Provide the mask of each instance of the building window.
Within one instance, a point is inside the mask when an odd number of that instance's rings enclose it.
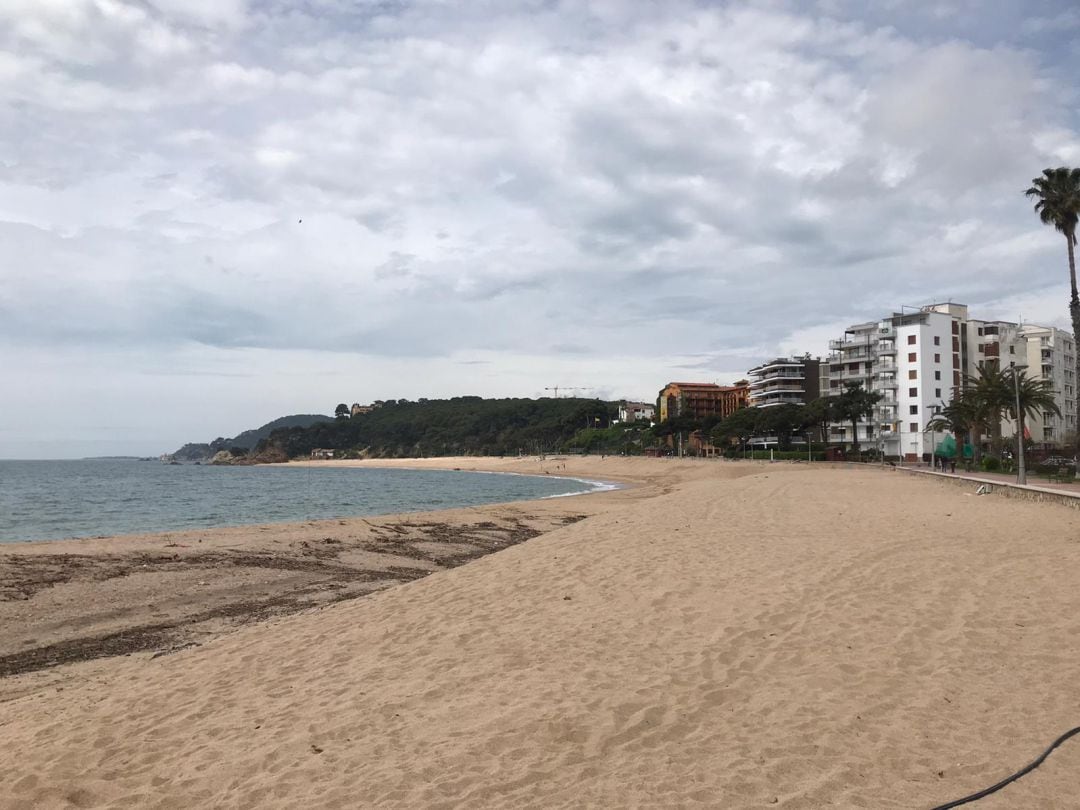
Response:
[[[935,397],[940,399],[942,395],[941,393],[941,389],[936,387],[935,392]]]
[[[977,344],[977,352],[982,353],[984,352],[984,344]]]
[[[1010,345],[1009,349],[1009,353],[1011,354],[1015,354],[1015,347],[1011,345]]]
[[[912,334],[907,337],[907,341],[908,345],[915,345],[916,343],[916,335]]]
[[[936,371],[934,372],[935,376],[935,380],[941,380],[941,373],[940,371]]]
[[[916,387],[912,387],[907,390],[909,390],[909,394],[908,395],[912,397],[917,397],[918,395],[918,388]]]
[[[917,360],[917,353],[913,352],[909,352],[911,353],[908,353],[908,362],[916,362]]]
[[[909,380],[913,380],[917,379],[917,370],[911,369],[913,370],[909,370],[908,374],[908,378]]]
[[[940,340],[940,336],[935,336],[934,335],[933,342],[935,346],[939,346],[941,345]]]
[[[934,361],[935,363],[939,363],[941,362],[940,355],[939,353],[935,353],[934,356]]]
[[[983,336],[983,328],[979,327],[981,328],[977,328],[977,335],[979,336]]]
[[[918,413],[918,405],[910,405],[909,408],[909,414],[912,415],[917,415]]]
[[[909,428],[910,432],[915,433],[919,432],[918,431],[918,423],[916,422],[913,422],[909,423]]]

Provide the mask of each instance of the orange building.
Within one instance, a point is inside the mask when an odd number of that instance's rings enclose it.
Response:
[[[702,419],[712,416],[724,418],[749,404],[749,387],[746,380],[742,380],[731,386],[723,386],[713,383],[670,382],[659,394],[659,421],[663,422],[676,416],[688,416],[695,419]]]

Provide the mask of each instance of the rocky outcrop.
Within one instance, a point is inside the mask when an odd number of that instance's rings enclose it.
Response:
[[[204,462],[210,459],[214,456],[214,451],[209,444],[190,443],[185,445],[171,455],[171,460],[182,463]]]
[[[285,451],[278,447],[273,445],[269,445],[254,455],[247,457],[250,459],[249,463],[255,463],[259,464],[268,463],[285,463],[289,461],[289,458]]]

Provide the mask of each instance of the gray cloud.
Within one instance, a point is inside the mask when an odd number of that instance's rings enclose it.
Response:
[[[1020,192],[1043,167],[1080,159],[1072,4],[1048,0],[989,14],[974,0],[925,4],[899,0],[874,6],[838,0],[807,4],[594,3],[268,2],[237,0],[75,0],[60,4],[15,0],[0,11],[0,351],[106,352],[133,345],[152,347],[163,367],[193,344],[223,354],[248,350],[356,355],[370,362],[482,362],[491,374],[473,381],[492,389],[526,367],[551,377],[607,356],[613,377],[592,384],[650,396],[667,363],[719,378],[739,374],[795,335],[832,323],[861,320],[905,303],[952,296],[995,306],[1012,295],[1035,295],[1055,318],[1065,280],[1059,241],[1039,226]],[[432,396],[457,384],[425,371]]]

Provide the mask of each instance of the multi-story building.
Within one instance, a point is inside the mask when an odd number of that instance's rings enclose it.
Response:
[[[749,383],[749,404],[754,407],[767,407],[785,404],[804,404],[821,396],[820,372],[822,364],[819,358],[812,358],[807,355],[801,358],[777,358],[754,368],[748,371]]]
[[[961,324],[958,332],[961,378],[961,383],[964,376],[976,376],[980,365],[987,363],[998,363],[1006,365],[1016,359],[1022,341],[1017,323],[1002,321],[989,321],[970,318],[967,305],[949,302],[925,306],[923,310],[949,314]]]
[[[1008,357],[1019,365],[1027,365],[1026,374],[1029,378],[1044,379],[1051,382],[1060,416],[1048,411],[1025,417],[1025,426],[1034,442],[1049,444],[1060,444],[1073,438],[1076,430],[1076,357],[1073,336],[1066,331],[1052,327],[1025,325],[1018,327],[1018,348]],[[1007,419],[1003,426],[1003,434],[1015,433],[1015,427]],[[1003,367],[1009,364],[1003,361]]]
[[[857,424],[859,444],[913,461],[931,452],[942,437],[941,432],[927,431],[927,423],[948,403],[967,377],[976,377],[981,364],[995,363],[1004,368],[1013,363],[1026,366],[1029,377],[1051,380],[1062,416],[1042,413],[1027,426],[1034,441],[1059,443],[1076,430],[1075,346],[1071,335],[1057,328],[969,318],[967,305],[945,302],[847,328],[842,339],[831,341],[827,375],[822,381],[822,390],[836,396],[851,382],[883,395],[873,417]],[[830,428],[830,441],[842,443],[852,442],[851,424],[834,423]],[[1002,426],[1005,435],[1016,430],[1006,421]]]
[[[926,432],[926,424],[952,396],[953,389],[961,384],[960,328],[961,319],[958,313],[925,308],[920,311],[894,314],[882,320],[853,325],[846,330],[842,339],[830,341],[829,370],[829,395],[838,395],[851,383],[882,395],[874,414],[856,425],[858,441],[865,448],[876,448],[888,455],[901,455],[912,461],[931,451],[941,435]],[[845,443],[853,441],[852,424],[837,422],[830,425],[830,442]]]
[[[620,404],[618,418],[620,422],[651,421],[655,415],[655,406],[651,404],[642,402],[635,402],[627,400]]]
[[[747,381],[743,380],[731,386],[722,386],[712,383],[671,382],[660,391],[658,402],[660,422],[666,421],[676,416],[689,416],[695,419],[702,419],[713,416],[723,418],[748,404],[749,389]]]

